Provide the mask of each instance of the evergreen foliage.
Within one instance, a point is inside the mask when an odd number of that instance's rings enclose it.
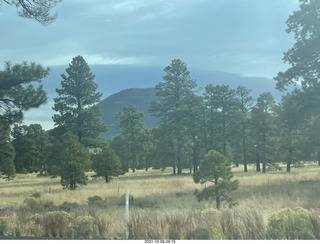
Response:
[[[84,145],[79,142],[78,137],[71,132],[67,132],[67,133],[55,140],[54,144],[52,146],[50,156],[49,166],[48,170],[50,175],[55,176],[61,176],[61,182],[62,186],[71,190],[75,190],[79,185],[87,185],[87,178],[85,172],[90,170],[91,162],[89,151]]]
[[[23,112],[28,110],[32,108],[37,108],[43,104],[47,101],[47,96],[41,84],[41,80],[46,77],[47,77],[49,73],[49,69],[44,69],[42,66],[35,63],[30,63],[24,62],[21,64],[17,64],[13,65],[9,62],[6,61],[4,70],[0,71],[0,119],[6,121],[10,124],[17,122],[21,122],[23,119]],[[32,84],[39,83],[37,87]]]
[[[125,148],[126,158],[126,162],[127,162],[125,170],[128,172],[130,166],[134,173],[138,163],[139,156],[143,154],[147,145],[145,144],[152,143],[147,139],[149,138],[146,126],[143,119],[144,115],[143,113],[139,112],[137,106],[124,106],[122,110],[115,116],[118,118],[124,140],[123,148]]]
[[[16,154],[14,160],[17,172],[22,172],[22,170],[26,170],[29,172],[39,172],[43,173],[45,165],[46,156],[49,139],[42,128],[40,124],[22,125],[15,124],[12,130],[11,135],[13,137],[12,144],[14,148]]]
[[[117,177],[123,173],[121,161],[120,159],[112,149],[108,146],[105,146],[101,148],[101,152],[95,153],[92,157],[92,168],[96,174],[97,177],[104,177],[106,183],[110,183],[110,177],[115,176]]]
[[[290,15],[286,23],[288,27],[286,31],[289,33],[293,33],[296,41],[293,46],[288,51],[284,53],[283,61],[291,66],[285,72],[279,72],[275,78],[277,81],[277,89],[283,91],[290,85],[295,85],[300,82],[303,88],[315,85],[319,82],[320,74],[319,61],[320,45],[319,47],[320,39],[320,2],[316,0],[300,0],[300,8],[298,11],[294,11],[292,15]]]
[[[62,74],[61,88],[56,90],[59,96],[53,100],[55,103],[53,109],[59,113],[54,115],[53,118],[56,127],[53,132],[54,135],[64,134],[66,131],[70,131],[77,135],[81,143],[85,143],[87,145],[92,144],[101,134],[107,130],[106,126],[101,121],[101,114],[99,104],[102,94],[102,93],[96,91],[98,87],[94,80],[94,75],[90,70],[90,68],[82,56],[76,56],[72,61],[68,68],[66,69],[67,75]]]
[[[14,178],[16,172],[13,160],[15,155],[14,149],[10,141],[10,128],[8,124],[4,123],[0,120],[0,170],[5,177],[8,181]]]
[[[8,4],[13,5],[18,9],[18,15],[25,18],[33,19],[37,21],[43,25],[47,25],[53,22],[57,18],[57,14],[51,15],[50,14],[50,10],[55,7],[58,3],[62,1],[63,0],[3,0],[4,2]]]
[[[204,200],[210,200],[215,199],[216,204],[217,208],[221,208],[221,202],[225,201],[231,206],[235,203],[232,199],[231,192],[236,190],[239,184],[238,180],[232,180],[233,176],[230,164],[227,160],[225,156],[217,151],[212,150],[207,153],[203,159],[200,164],[199,170],[194,173],[193,178],[194,182],[204,184],[207,182],[213,183],[213,185],[208,186],[201,191],[196,191],[195,194],[199,201]]]
[[[168,130],[167,134],[170,135],[171,140],[174,141],[174,150],[175,150],[178,174],[182,174],[182,149],[184,141],[184,129],[190,112],[188,106],[189,100],[193,95],[197,86],[196,82],[190,77],[190,73],[186,64],[179,59],[174,59],[169,66],[168,66],[163,70],[167,73],[163,77],[163,82],[159,82],[156,86],[156,93],[158,100],[153,102],[150,109],[160,120],[161,125]]]

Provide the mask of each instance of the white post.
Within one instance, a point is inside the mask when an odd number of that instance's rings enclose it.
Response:
[[[129,191],[130,190],[126,189],[125,199],[125,203],[126,219],[126,238],[128,241],[129,237]]]

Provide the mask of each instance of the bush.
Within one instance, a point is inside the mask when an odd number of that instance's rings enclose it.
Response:
[[[219,224],[220,225],[216,225],[212,226],[210,234],[210,239],[217,240],[225,240],[226,238],[226,237],[223,232],[221,225]]]
[[[9,228],[11,220],[11,218],[7,216],[1,216],[0,219],[0,235],[5,235]]]
[[[32,197],[35,198],[40,198],[41,197],[41,193],[39,192],[34,192],[33,194],[32,192]]]
[[[43,215],[43,218],[41,219],[41,223],[44,227],[44,234],[45,236],[54,237],[66,238],[71,237],[72,231],[71,226],[72,220],[71,216],[67,213],[63,211],[52,211],[54,212],[49,212]]]
[[[72,210],[73,210],[79,206],[78,203],[74,202],[63,202],[58,208],[63,211],[70,212]]]
[[[275,213],[271,215],[268,220],[267,231],[267,236],[269,239],[284,240],[300,240],[315,239],[313,232],[313,228],[309,214],[307,210],[300,207],[296,207],[294,211],[288,208],[282,209]]]
[[[103,203],[103,200],[100,196],[96,195],[95,196],[89,197],[88,196],[87,202],[89,206],[92,205],[99,205]]]
[[[86,239],[88,239],[94,235],[93,224],[93,217],[91,216],[78,216],[75,221],[74,228],[75,238]]]
[[[43,200],[39,198],[36,198],[32,197],[30,198],[26,198],[24,201],[24,202],[26,205],[28,207],[32,209],[41,210],[45,209],[48,210],[54,210],[55,208],[55,206],[53,202],[47,200]]]

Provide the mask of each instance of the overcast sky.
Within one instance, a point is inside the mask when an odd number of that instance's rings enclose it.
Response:
[[[89,64],[132,64],[153,65],[165,67],[175,58],[179,58],[188,64],[188,67],[200,67],[206,69],[236,73],[248,76],[258,76],[272,78],[280,71],[287,67],[282,63],[283,52],[293,45],[293,37],[285,32],[286,26],[285,22],[290,14],[298,8],[298,0],[106,0],[64,0],[53,10],[58,12],[58,19],[49,26],[44,26],[33,20],[24,19],[17,16],[15,8],[2,2],[0,6],[0,26],[1,30],[0,53],[0,65],[9,60],[16,64],[24,60],[37,62],[47,66],[62,65],[69,64],[75,55],[82,55]]]
[[[0,48],[0,69],[6,60],[18,64],[24,61],[33,61],[51,67],[57,65],[68,65],[74,56],[82,55],[89,65],[98,64],[125,64],[157,66],[162,69],[170,63],[172,59],[179,58],[187,64],[191,72],[192,67],[240,74],[246,76],[253,76],[264,77],[272,79],[279,71],[284,71],[287,66],[282,62],[283,53],[294,44],[293,36],[286,33],[286,20],[299,6],[298,0],[64,0],[54,9],[53,13],[58,12],[58,17],[56,21],[48,26],[43,26],[36,21],[22,18],[17,16],[17,10],[0,0],[0,27],[1,31]],[[48,129],[53,127],[52,117],[52,101],[37,110],[26,113],[25,123],[41,123],[44,128]]]

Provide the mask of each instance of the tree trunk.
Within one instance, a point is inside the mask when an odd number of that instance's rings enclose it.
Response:
[[[220,209],[220,204],[221,206],[219,193],[218,189],[219,189],[217,186],[218,182],[218,178],[215,178],[215,194],[216,198],[215,196],[216,200],[216,205],[217,209]]]
[[[320,166],[320,152],[317,153],[318,166]]]
[[[144,159],[145,161],[145,171],[148,171],[148,167],[149,169],[148,164],[148,159],[145,155]]]
[[[221,203],[220,202],[220,198],[217,194],[216,196],[216,205],[217,209],[220,209]]]
[[[261,172],[266,173],[266,135],[264,130],[263,132],[263,136],[262,140],[263,138],[262,151],[262,159],[263,171]]]
[[[105,177],[105,182],[108,183],[109,183],[110,179],[109,181],[109,176],[107,174]]]
[[[291,167],[292,161],[292,157],[293,149],[291,145],[291,137],[290,139],[290,145],[288,151],[288,155],[287,166],[287,170],[286,170],[289,174]]]
[[[258,150],[257,154],[256,163],[256,171],[259,172],[261,171],[260,166],[260,154]]]
[[[222,130],[223,134],[223,155],[226,156],[227,156],[226,145],[227,147],[226,138],[226,127],[225,114],[224,107],[223,105],[222,117],[223,121],[221,122],[223,122],[223,126]]]
[[[177,147],[178,145],[177,159],[177,163],[178,175],[181,175],[182,173],[182,160],[181,145],[181,141],[180,134],[179,132],[178,141],[177,139],[178,144]]]
[[[137,158],[135,154],[133,156],[133,163],[132,168],[132,172],[135,173],[136,165]]]
[[[243,150],[243,158],[244,168],[244,172],[247,172],[247,157],[246,142],[246,138],[245,123],[242,123],[242,134]]]

